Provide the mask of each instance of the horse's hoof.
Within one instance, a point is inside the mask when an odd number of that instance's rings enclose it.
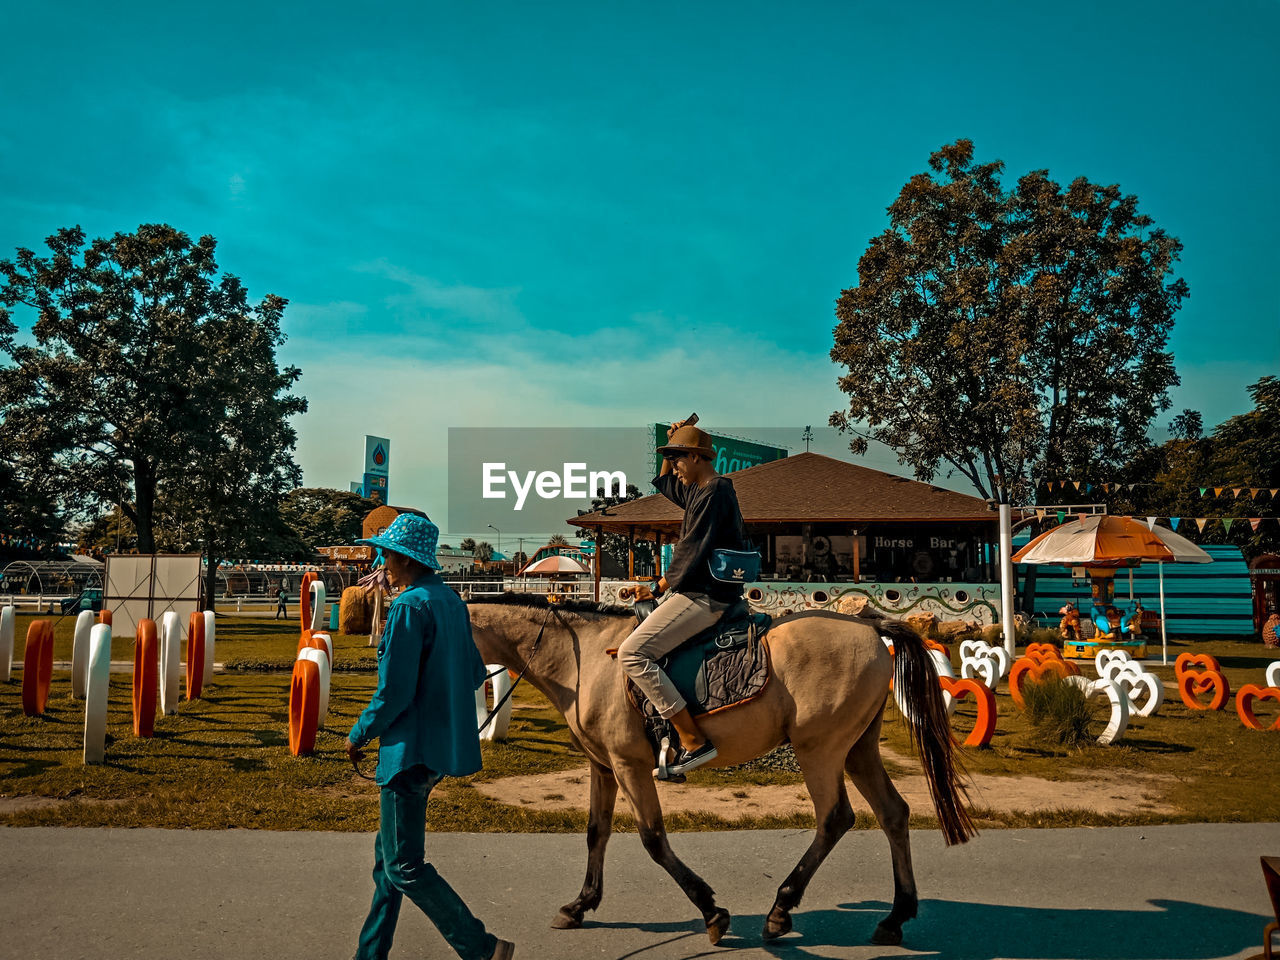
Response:
[[[784,935],[792,930],[792,919],[790,913],[775,905],[768,915],[763,931],[763,939],[768,940],[774,940]]]
[[[576,929],[582,926],[581,916],[576,916],[562,908],[553,920],[551,924],[551,929]]]
[[[876,945],[889,945],[896,946],[901,944],[903,938],[901,929],[887,926],[883,922],[877,926],[870,941]]]
[[[710,919],[706,921],[706,927],[711,945],[717,945],[725,933],[729,931],[731,919],[729,912],[722,908],[717,908]]]

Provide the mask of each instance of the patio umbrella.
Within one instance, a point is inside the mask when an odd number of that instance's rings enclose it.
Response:
[[[548,576],[584,574],[590,572],[581,563],[571,557],[560,555],[550,555],[527,566],[520,572],[518,576]]]
[[[1159,563],[1159,584],[1163,658],[1167,665],[1167,636],[1163,579],[1163,562],[1212,562],[1212,557],[1192,542],[1167,528],[1125,516],[1097,515],[1069,521],[1033,539],[1012,557],[1014,563],[1049,564],[1094,567],[1131,566],[1144,561]]]

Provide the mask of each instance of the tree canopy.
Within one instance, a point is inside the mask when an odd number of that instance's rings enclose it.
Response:
[[[958,471],[984,496],[1003,500],[1028,497],[1030,474],[1074,475],[1127,461],[1147,444],[1146,430],[1157,413],[1169,407],[1168,389],[1178,383],[1167,339],[1188,285],[1172,273],[1182,245],[1138,212],[1137,198],[1079,176],[1064,188],[1041,169],[1022,176],[1011,191],[1001,185],[1002,162],[975,163],[973,142],[961,139],[930,155],[930,172],[913,176],[889,208],[890,227],[873,239],[859,261],[857,285],[840,293],[831,359],[845,368],[838,385],[849,397],[849,408],[832,414],[831,424],[854,434],[851,450],[864,453],[871,438],[892,446],[920,480],[932,480],[940,468]]]
[[[288,393],[302,372],[276,363],[285,299],[271,295],[253,305],[237,277],[218,273],[213,236],[195,240],[165,224],[143,224],[138,230],[88,242],[80,227],[60,230],[46,240],[47,257],[23,247],[13,260],[0,261],[0,345],[12,362],[0,368],[0,447],[9,463],[40,464],[68,513],[91,518],[102,505],[116,505],[135,528],[140,553],[156,551],[157,505],[163,494],[181,525],[189,525],[212,559],[248,544],[258,526],[271,520],[277,499],[302,479],[292,454],[297,439],[288,418],[306,410],[306,400]],[[14,309],[33,318],[28,342],[15,337]]]

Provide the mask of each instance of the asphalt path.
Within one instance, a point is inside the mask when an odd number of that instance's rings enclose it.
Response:
[[[1224,824],[1123,828],[988,831],[967,845],[946,850],[937,832],[912,833],[921,908],[901,948],[872,947],[867,940],[892,895],[887,843],[878,831],[857,831],[847,836],[818,873],[787,937],[765,947],[759,933],[776,889],[813,835],[803,830],[673,834],[674,850],[716,889],[719,902],[733,914],[732,929],[717,948],[710,946],[696,912],[665,873],[647,858],[635,834],[616,834],[609,845],[603,904],[578,931],[555,931],[548,926],[558,907],[576,896],[585,866],[585,841],[569,835],[428,834],[428,856],[495,933],[516,941],[519,960],[730,958],[734,960],[832,958],[933,957],[963,960],[1209,960],[1260,956],[1262,929],[1272,916],[1257,857],[1280,854],[1280,824]],[[316,832],[188,831],[0,827],[0,957],[27,960],[203,958],[306,960],[350,957],[371,893],[372,835]],[[398,960],[454,956],[432,926],[406,901],[392,957]]]

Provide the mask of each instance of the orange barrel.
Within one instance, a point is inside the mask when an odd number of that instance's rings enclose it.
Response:
[[[45,712],[51,684],[53,661],[53,620],[36,620],[31,623],[28,630],[24,655],[24,672],[22,688],[23,711],[26,716],[41,716]]]
[[[159,692],[158,639],[156,623],[150,619],[144,619],[137,625],[132,692],[133,726],[135,737],[153,737]]]

